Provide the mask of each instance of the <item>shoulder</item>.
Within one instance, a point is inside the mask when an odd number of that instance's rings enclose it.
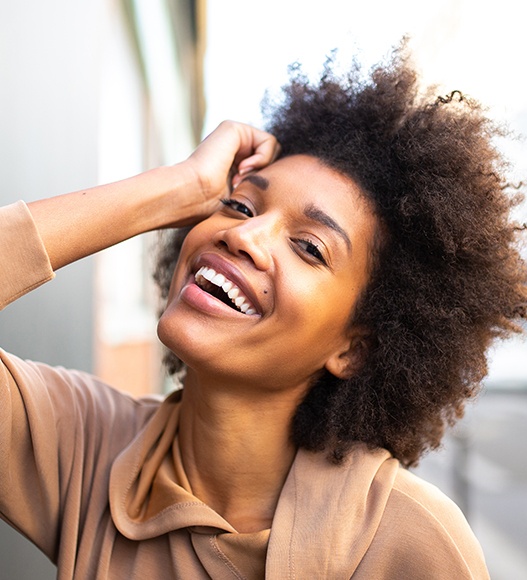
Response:
[[[387,515],[399,518],[403,524],[410,515],[413,521],[417,521],[450,539],[457,544],[476,542],[475,537],[463,513],[453,501],[434,485],[422,479],[404,468],[400,468],[395,479],[387,508]]]
[[[35,431],[36,425],[43,424],[43,429],[55,429],[65,435],[67,431],[76,431],[83,426],[96,428],[93,433],[100,433],[106,424],[115,434],[115,427],[119,425],[120,430],[135,432],[152,416],[161,403],[161,396],[152,396],[136,399],[127,394],[113,388],[89,373],[22,360],[15,356],[0,350],[0,390],[6,390],[2,397],[4,403],[9,402],[13,419],[17,415],[16,409],[23,409],[23,415]]]
[[[461,578],[474,579],[488,579],[488,574],[480,545],[463,514],[456,504],[435,486],[423,480],[405,469],[400,468],[397,473],[376,536],[370,547],[370,556],[378,551],[390,554],[389,565],[391,572],[397,578],[399,573],[412,578],[441,579]]]
[[[404,469],[385,449],[369,449],[365,444],[356,444],[343,464],[332,465],[324,454],[299,450],[290,474],[284,486],[273,522],[270,547],[289,545],[288,562],[294,562],[297,571],[305,571],[305,576],[326,578],[349,577],[359,580],[390,580],[402,578],[416,580],[486,580],[488,576],[481,548],[462,513],[454,503],[435,487]],[[313,539],[310,530],[317,530],[316,537],[325,539],[311,549]]]

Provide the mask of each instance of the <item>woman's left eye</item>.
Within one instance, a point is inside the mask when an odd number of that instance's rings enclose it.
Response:
[[[253,217],[253,214],[249,207],[243,203],[234,199],[227,198],[220,201],[225,206],[230,208],[235,211],[247,216],[248,217]]]
[[[322,264],[327,265],[327,263],[324,257],[316,244],[309,240],[305,239],[294,239],[295,243],[306,253],[312,256],[322,263]]]

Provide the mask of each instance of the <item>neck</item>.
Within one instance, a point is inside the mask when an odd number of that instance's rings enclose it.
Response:
[[[296,408],[300,400],[299,395],[269,392],[255,394],[255,389],[232,388],[232,383],[228,388],[220,382],[203,381],[190,369],[186,379],[181,409],[178,441],[185,470],[194,494],[226,519],[239,532],[259,531],[270,527],[280,493],[294,458],[296,450],[290,439],[290,426]],[[305,389],[297,389],[303,393]]]

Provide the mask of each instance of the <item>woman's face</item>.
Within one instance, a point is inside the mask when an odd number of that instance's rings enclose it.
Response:
[[[284,158],[244,179],[216,213],[194,227],[186,237],[173,278],[167,308],[159,323],[159,336],[193,371],[227,377],[231,381],[268,389],[305,388],[324,367],[337,376],[346,376],[352,371],[354,346],[360,331],[349,327],[350,316],[368,280],[371,252],[377,220],[355,182],[309,156],[297,155]]]

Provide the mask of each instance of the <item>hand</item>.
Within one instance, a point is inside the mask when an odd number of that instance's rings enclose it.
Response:
[[[197,187],[197,203],[202,206],[199,212],[203,217],[216,209],[218,200],[225,196],[229,193],[230,185],[236,186],[244,175],[252,171],[266,166],[274,161],[280,152],[280,147],[275,137],[270,134],[247,125],[230,121],[224,121],[197,148],[184,164],[194,173]]]
[[[279,154],[279,145],[272,135],[240,123],[224,122],[206,139],[186,161],[170,167],[160,167],[121,181],[30,203],[29,208],[47,251],[52,266],[55,270],[67,264],[139,234],[156,229],[192,225],[207,217],[217,209],[219,199],[229,194],[230,180],[235,184],[250,170],[262,168],[272,162]]]

